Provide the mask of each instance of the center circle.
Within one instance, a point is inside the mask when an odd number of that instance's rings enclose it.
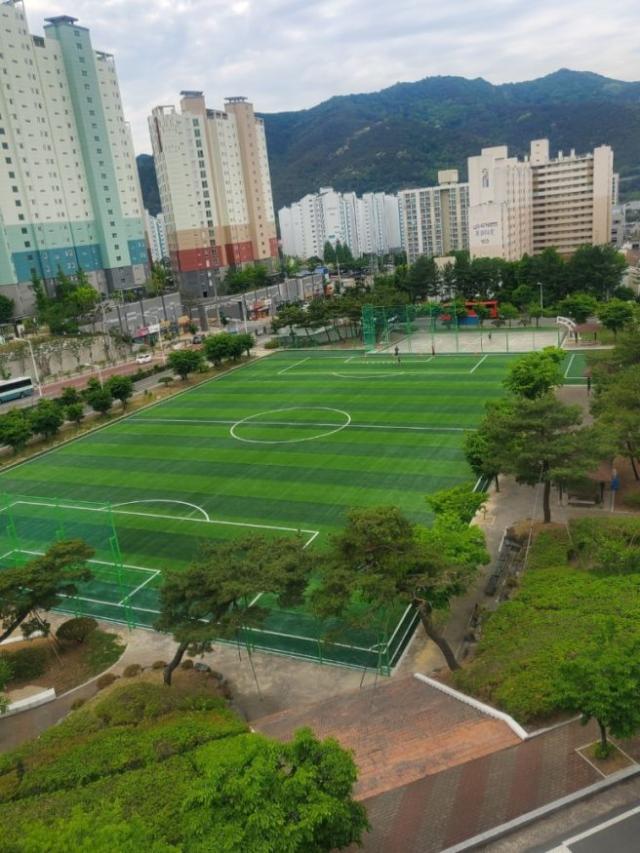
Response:
[[[296,443],[319,439],[330,436],[343,430],[351,424],[351,417],[348,412],[330,407],[308,406],[297,406],[265,411],[250,415],[234,423],[230,428],[230,435],[236,440],[248,443],[265,444],[274,445]],[[265,416],[275,416],[264,422],[265,425],[286,427],[311,426],[319,427],[317,433],[299,438],[270,440],[248,438],[238,434],[238,430],[244,426],[260,426],[260,422],[255,419],[267,417]],[[317,412],[319,417],[308,423],[303,420],[287,420],[287,413],[300,412]],[[343,419],[343,423],[338,423],[335,427],[328,423],[323,423],[322,414],[328,412],[338,414]],[[328,420],[325,414],[324,421]]]

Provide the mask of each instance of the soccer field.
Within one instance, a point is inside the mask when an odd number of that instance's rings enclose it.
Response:
[[[58,537],[84,537],[96,550],[93,579],[77,601],[61,602],[64,608],[132,624],[152,625],[157,615],[157,591],[165,565],[188,565],[202,539],[221,539],[259,533],[269,536],[300,535],[309,547],[322,547],[329,535],[342,527],[349,507],[397,505],[414,521],[429,522],[425,494],[474,479],[462,453],[463,432],[476,426],[488,401],[502,394],[502,380],[513,355],[402,356],[400,364],[390,355],[365,356],[359,352],[296,352],[279,353],[232,371],[0,474],[0,491],[6,496],[0,510],[0,558],[5,566],[15,559],[42,552]],[[322,644],[328,630],[303,610],[287,612],[274,610],[263,631],[250,631],[252,644],[289,652],[292,646],[275,638],[283,633],[300,641],[299,655],[330,658],[340,655]],[[392,607],[384,622],[350,630],[343,641],[367,651],[387,643],[401,619],[402,611]],[[583,356],[570,355],[565,362],[566,381],[581,381]],[[391,664],[401,650],[404,629],[395,632],[397,649],[385,651]],[[355,663],[372,659],[362,654]]]

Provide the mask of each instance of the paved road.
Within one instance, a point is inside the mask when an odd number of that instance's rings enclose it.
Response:
[[[640,805],[630,809],[626,808],[613,809],[596,820],[588,822],[565,832],[563,837],[551,841],[542,847],[533,848],[535,850],[547,853],[636,853],[640,848]]]

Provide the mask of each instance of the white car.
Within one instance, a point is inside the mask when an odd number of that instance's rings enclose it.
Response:
[[[152,360],[152,355],[148,353],[142,353],[137,356],[135,360],[137,364],[149,364]]]

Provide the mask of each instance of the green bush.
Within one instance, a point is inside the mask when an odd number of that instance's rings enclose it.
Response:
[[[159,660],[152,663],[151,667],[153,670],[157,670],[164,669],[167,665],[165,661]]]
[[[204,690],[200,693],[185,695],[175,684],[170,691],[161,685],[144,682],[135,682],[123,686],[104,698],[95,708],[95,715],[108,725],[136,725],[145,720],[151,720],[171,713],[177,710],[219,710],[225,707],[225,703],[218,697],[212,696]]]
[[[535,570],[562,567],[566,564],[571,543],[567,529],[558,527],[540,531],[534,541],[528,555],[527,566],[529,570]]]
[[[276,349],[281,347],[280,339],[276,338],[272,338],[264,343],[264,349],[271,350]]]
[[[12,680],[19,681],[27,680],[31,678],[37,678],[45,672],[49,663],[50,652],[47,646],[38,646],[28,647],[13,651],[0,652],[0,659],[5,659],[12,671]]]
[[[122,674],[124,678],[129,678],[134,677],[138,675],[142,672],[142,667],[138,664],[130,664],[126,666]]]
[[[97,689],[101,690],[111,685],[119,677],[114,674],[109,672],[110,673],[105,673],[98,678],[96,682]]]
[[[193,669],[194,665],[194,661],[192,659],[186,658],[180,665],[181,669],[185,670],[192,669]]]
[[[85,642],[91,633],[98,629],[98,623],[93,617],[78,617],[66,621],[59,627],[56,633],[57,639],[64,643],[70,643],[81,644]]]

